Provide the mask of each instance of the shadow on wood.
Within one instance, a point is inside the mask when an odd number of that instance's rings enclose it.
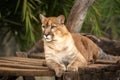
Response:
[[[63,75],[63,80],[79,80],[79,72],[65,72]]]

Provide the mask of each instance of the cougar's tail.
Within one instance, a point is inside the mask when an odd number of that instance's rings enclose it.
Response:
[[[113,60],[111,61],[116,60],[116,58],[107,54],[100,48],[99,47],[98,59],[109,60]]]

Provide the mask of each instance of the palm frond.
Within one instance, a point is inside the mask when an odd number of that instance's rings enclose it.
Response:
[[[14,13],[16,13],[18,9],[18,8],[20,5],[20,0],[18,0],[17,3],[17,5],[16,5]]]

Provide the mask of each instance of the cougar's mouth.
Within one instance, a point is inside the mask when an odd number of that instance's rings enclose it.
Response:
[[[52,36],[50,35],[45,35],[43,36],[44,38],[47,42],[51,42],[52,40]]]

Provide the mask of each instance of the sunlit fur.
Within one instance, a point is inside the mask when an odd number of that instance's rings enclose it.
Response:
[[[57,17],[50,17],[46,18],[46,17],[40,14],[41,24],[42,22],[42,28],[44,44],[45,55],[47,66],[51,69],[55,71],[57,76],[60,77],[63,73],[63,72],[67,70],[68,71],[78,71],[78,67],[86,67],[89,61],[95,61],[98,55],[98,47],[89,39],[79,34],[72,34],[69,32],[64,24],[64,16],[61,15]]]

